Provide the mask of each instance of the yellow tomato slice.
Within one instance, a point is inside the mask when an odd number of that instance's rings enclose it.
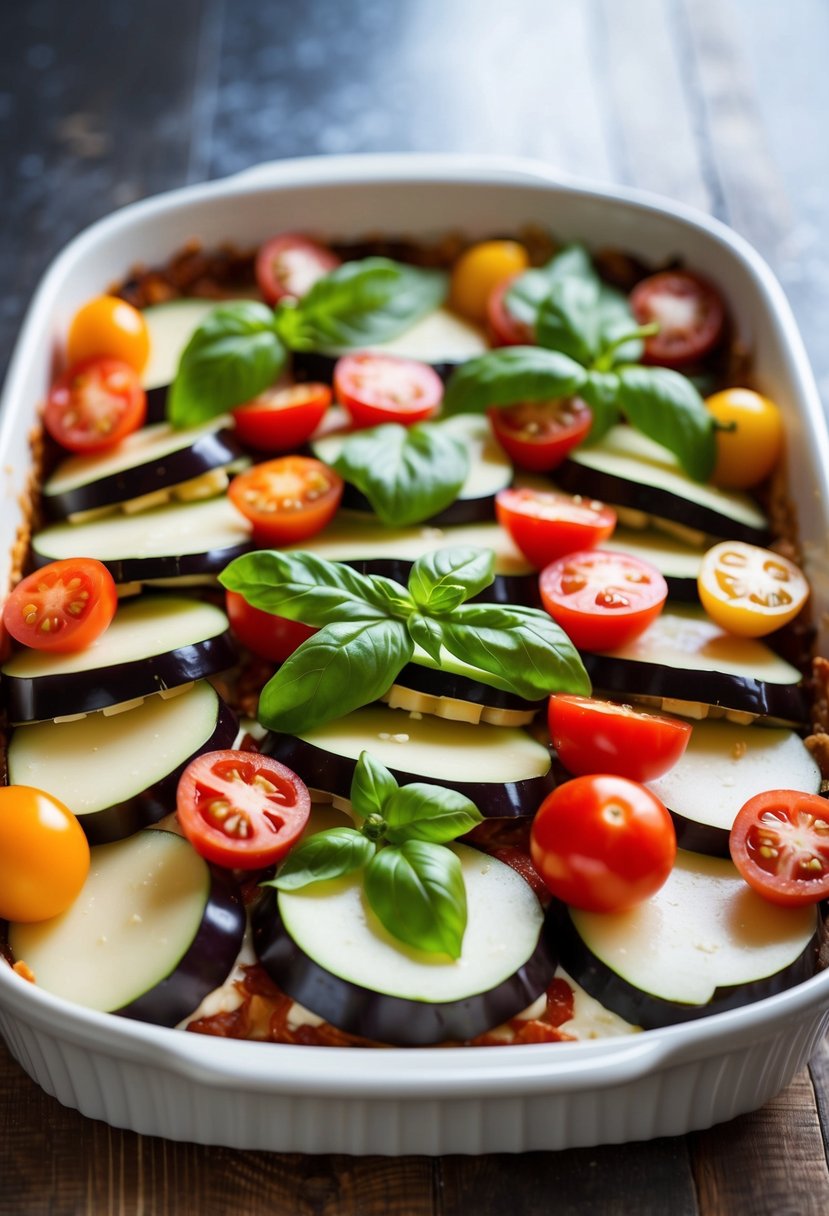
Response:
[[[805,604],[809,594],[809,585],[801,570],[789,560],[770,550],[736,541],[727,541],[716,545],[707,552],[702,561],[698,578],[698,592],[704,608],[715,622],[732,633],[749,637],[760,637],[779,629],[793,619]]]

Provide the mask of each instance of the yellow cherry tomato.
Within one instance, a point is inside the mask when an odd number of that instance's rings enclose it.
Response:
[[[452,271],[450,291],[450,302],[453,309],[463,316],[475,322],[483,322],[486,318],[488,299],[493,290],[500,284],[527,269],[530,263],[526,249],[518,242],[507,240],[493,240],[476,244],[465,251],[456,262]]]
[[[706,400],[706,406],[716,419],[732,429],[716,431],[717,460],[711,479],[714,484],[724,488],[745,489],[757,485],[773,470],[781,454],[783,442],[783,427],[779,407],[769,399],[752,390],[740,388],[731,388],[713,395]]]
[[[0,788],[0,917],[12,921],[32,922],[49,919],[66,910],[73,902],[84,884],[90,865],[89,845],[78,820],[70,810],[50,794],[28,786],[13,785]]]
[[[148,328],[142,313],[125,301],[113,296],[103,295],[90,300],[78,310],[70,326],[67,344],[67,360],[69,367],[93,357],[108,356],[126,362],[138,372],[143,370],[149,357],[150,343]]]
[[[748,637],[764,636],[782,627],[797,615],[809,597],[809,585],[801,570],[789,560],[769,550],[738,541],[728,541],[717,544],[707,551],[702,560],[698,577],[698,591],[703,607],[714,621],[729,632]]]

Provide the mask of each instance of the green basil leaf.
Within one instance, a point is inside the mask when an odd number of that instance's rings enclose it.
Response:
[[[424,423],[406,427],[396,424],[386,424],[354,433],[346,438],[333,465],[343,478],[362,492],[381,521],[388,526],[405,527],[421,522],[439,513],[456,500],[469,472],[469,453],[462,441],[438,424]]]
[[[599,351],[599,306],[600,286],[597,277],[566,277],[554,282],[548,295],[541,304],[538,311],[535,331],[536,339],[540,346],[561,352],[585,366],[592,363]]]
[[[388,769],[365,750],[360,755],[353,775],[350,790],[350,799],[353,812],[362,817],[373,815],[384,816],[384,807],[388,799],[398,788],[397,782]]]
[[[252,301],[240,301],[216,307],[209,313],[195,332],[183,351],[176,376],[169,393],[167,408],[168,421],[175,427],[193,426],[252,399],[276,380],[286,361],[285,347],[273,328],[273,314],[265,305]]]
[[[407,620],[407,627],[410,635],[415,644],[419,646],[439,664],[441,660],[442,636],[442,629],[439,622],[419,613],[415,613]]]
[[[388,799],[383,810],[386,823],[386,839],[393,844],[402,844],[408,840],[428,841],[438,844],[445,844],[470,831],[484,818],[472,801],[454,790],[426,783],[413,783],[397,788]]]
[[[589,279],[596,277],[590,257],[582,246],[572,245],[560,251],[543,267],[527,271],[514,280],[506,294],[505,304],[510,315],[534,329],[536,324],[539,307],[548,296],[553,285],[562,279],[579,277]]]
[[[388,616],[387,584],[394,587],[399,595],[405,596],[405,590],[397,584],[360,574],[343,564],[329,561],[307,551],[260,550],[245,554],[233,560],[219,576],[220,583],[228,590],[239,593],[254,607],[313,626],[321,626],[346,620],[377,620]]]
[[[590,370],[579,394],[589,405],[594,416],[587,442],[596,442],[619,420],[619,410],[616,403],[619,390],[619,379],[615,373]]]
[[[432,589],[425,602],[420,606],[431,615],[442,615],[452,611],[469,598],[467,590],[464,586],[455,584],[442,584]]]
[[[446,954],[453,958],[460,957],[467,918],[466,893],[461,865],[456,855],[444,846],[411,839],[399,847],[386,847],[377,852],[365,870],[364,889],[369,904],[389,933],[409,945],[429,952]]]
[[[314,883],[338,878],[354,872],[366,866],[376,851],[376,845],[355,828],[339,827],[319,832],[308,837],[293,848],[274,879],[264,882],[259,885],[288,891],[300,889]]]
[[[414,602],[421,608],[427,608],[436,591],[446,586],[461,586],[466,589],[463,599],[469,599],[493,583],[495,555],[493,550],[469,546],[457,546],[436,550],[415,560],[408,579],[408,588]]]
[[[625,295],[602,283],[600,287],[597,312],[598,316],[598,336],[599,354],[608,350],[610,365],[626,362],[634,362],[642,358],[643,344],[639,338],[632,337],[620,345],[616,345],[620,339],[636,331],[638,325]]]
[[[679,373],[669,369],[654,367],[625,366],[618,369],[619,387],[618,404],[632,426],[673,453],[686,473],[695,480],[704,481],[710,477],[716,461],[716,446],[714,420],[693,384]]]
[[[491,351],[468,361],[455,371],[447,384],[443,405],[444,415],[471,412],[481,412],[492,406],[506,406],[529,400],[553,400],[578,394],[586,380],[587,372],[579,363],[565,354],[532,346],[528,347],[515,346]]]
[[[555,691],[589,695],[591,684],[578,652],[566,634],[546,612],[519,605],[481,604],[464,604],[441,623],[443,647],[456,657],[480,670],[482,681],[510,691],[528,700],[537,700]]]
[[[402,622],[383,619],[372,621],[350,621],[327,625],[299,646],[264,687],[259,701],[259,721],[268,729],[290,733],[302,733],[380,698],[389,690],[399,672],[412,657],[413,644]]]
[[[279,308],[275,321],[277,331],[288,347],[298,351],[357,348],[391,339],[437,308],[445,298],[448,282],[446,273],[405,265],[380,256],[345,263],[317,281],[306,295],[293,306]]]

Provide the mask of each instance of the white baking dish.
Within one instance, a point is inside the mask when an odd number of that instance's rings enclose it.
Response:
[[[82,1010],[34,988],[0,965],[0,1029],[14,1055],[45,1090],[88,1115],[144,1133],[199,1142],[285,1151],[391,1154],[438,1154],[536,1150],[643,1139],[702,1128],[760,1106],[783,1087],[805,1063],[829,1023],[829,971],[781,995],[697,1022],[623,1039],[507,1048],[362,1051],[259,1044],[190,1035]],[[74,310],[137,262],[163,261],[190,237],[253,244],[281,229],[302,229],[348,238],[376,232],[425,236],[457,228],[472,236],[513,231],[529,222],[545,225],[561,237],[623,248],[655,261],[677,253],[723,287],[742,337],[752,349],[758,383],[782,405],[787,422],[789,479],[820,619],[823,648],[828,644],[829,564],[827,557],[829,446],[817,392],[789,307],[768,268],[746,244],[723,226],[674,204],[624,191],[566,182],[534,162],[395,155],[290,161],[266,165],[228,180],[182,190],[126,208],[81,234],[55,261],[33,301],[12,360],[0,418],[0,586],[5,587],[29,464],[28,433],[51,377],[51,355]]]

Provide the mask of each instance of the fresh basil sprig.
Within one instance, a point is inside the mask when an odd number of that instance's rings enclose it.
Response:
[[[467,920],[466,894],[460,861],[445,845],[474,828],[483,818],[471,800],[454,790],[424,782],[399,786],[389,770],[364,750],[359,757],[352,780],[350,794],[353,813],[360,823],[358,828],[338,827],[313,834],[292,850],[274,879],[262,884],[288,892],[364,870],[363,886],[369,904],[387,931],[410,946],[459,958]]]
[[[234,559],[219,577],[226,589],[240,593],[250,605],[320,629],[297,648],[263,688],[259,704],[259,719],[268,729],[300,734],[385,695],[419,644],[439,665],[443,650],[476,668],[480,681],[532,701],[554,692],[590,693],[590,682],[579,656],[566,634],[542,611],[527,607],[465,603],[494,580],[494,553],[490,550],[459,546],[423,556],[413,564],[407,587],[388,579],[359,574],[307,552],[258,551]]]

